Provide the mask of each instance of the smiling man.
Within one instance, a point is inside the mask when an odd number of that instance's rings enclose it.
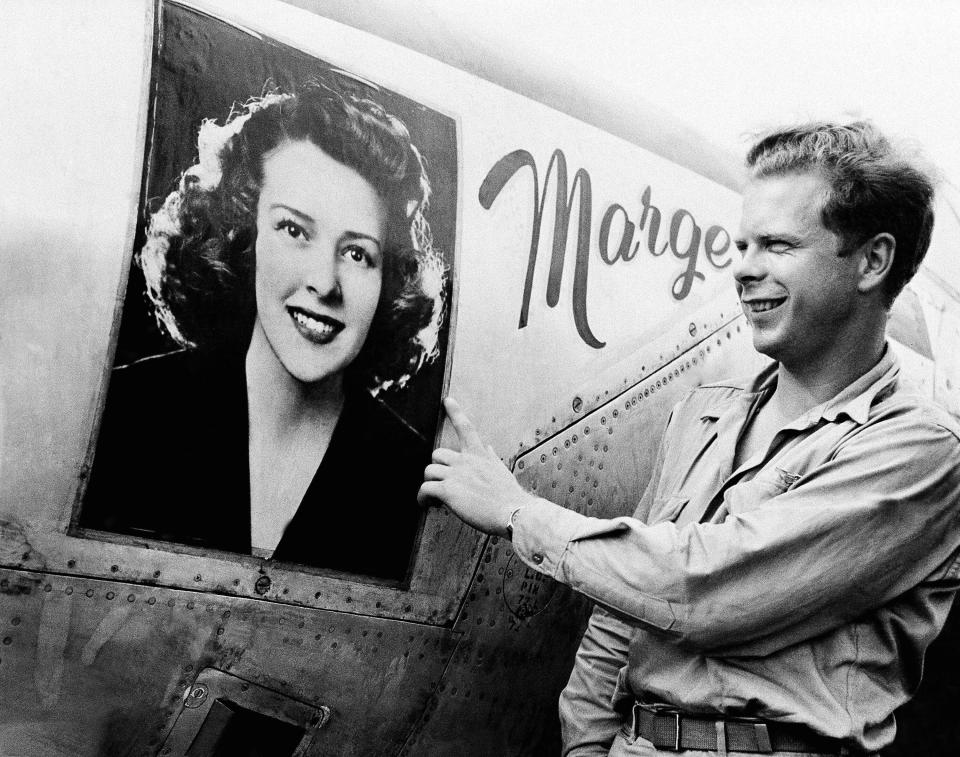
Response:
[[[489,533],[512,536],[516,552],[527,565],[574,587],[597,602],[560,705],[565,755],[874,754],[895,738],[894,712],[918,686],[924,652],[945,621],[960,575],[960,433],[954,419],[906,386],[884,334],[891,303],[918,268],[927,249],[933,222],[933,186],[928,176],[898,153],[869,122],[845,125],[812,124],[768,134],[749,151],[735,281],[757,350],[774,360],[759,376],[698,387],[672,410],[651,480],[633,518],[602,520],[580,515],[524,492],[476,432],[455,401],[446,406],[460,438],[460,451],[438,449],[420,495],[440,499],[465,521]]]

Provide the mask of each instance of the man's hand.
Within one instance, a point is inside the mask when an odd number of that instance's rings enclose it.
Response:
[[[428,497],[440,500],[467,524],[487,533],[502,536],[507,535],[506,525],[514,510],[534,498],[525,492],[491,447],[484,444],[472,423],[455,400],[448,396],[444,401],[446,411],[458,436],[460,452],[440,447],[433,454],[432,463],[425,468],[425,480],[419,491],[418,499],[422,504]]]

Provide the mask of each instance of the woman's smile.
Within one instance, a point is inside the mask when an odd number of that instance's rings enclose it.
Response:
[[[299,332],[308,340],[316,344],[328,344],[342,331],[345,325],[337,319],[324,315],[310,312],[294,306],[288,306],[288,310]]]

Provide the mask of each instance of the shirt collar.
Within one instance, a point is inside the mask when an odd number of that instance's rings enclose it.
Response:
[[[759,394],[772,389],[776,383],[778,363],[771,361],[764,366],[756,375],[740,380],[726,381],[717,388],[722,390],[708,397],[700,416],[702,420],[711,419],[715,420],[721,417],[734,406],[743,404],[749,406]]]
[[[843,413],[859,424],[865,423],[876,397],[895,380],[899,372],[899,363],[888,343],[881,357],[876,365],[832,398],[812,408],[791,424],[787,428],[803,429],[814,425],[822,419],[834,423]],[[776,385],[779,363],[771,361],[754,376],[746,381],[725,383],[725,387],[738,391],[732,395],[725,393],[708,400],[701,415],[702,419],[718,419],[736,403],[750,405],[758,395],[772,390]]]
[[[811,424],[822,418],[829,422],[834,422],[843,413],[860,425],[866,423],[871,408],[878,395],[893,383],[899,373],[899,364],[888,343],[881,357],[877,364],[831,399],[813,408],[802,416],[809,419]]]

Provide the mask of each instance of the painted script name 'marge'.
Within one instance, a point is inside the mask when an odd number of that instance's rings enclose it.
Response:
[[[520,149],[507,154],[492,167],[481,184],[478,200],[487,211],[508,182],[524,167],[530,167],[533,177],[533,227],[518,328],[524,328],[527,323],[544,207],[551,175],[556,167],[555,219],[552,250],[546,295],[547,306],[555,308],[559,299],[570,218],[575,194],[579,186],[576,253],[572,304],[575,324],[578,334],[587,345],[599,349],[606,345],[591,332],[587,311],[587,289],[592,217],[592,192],[590,174],[583,168],[577,170],[568,194],[567,163],[563,151],[556,149],[550,159],[541,193],[536,162],[529,151]],[[638,228],[647,232],[646,247],[650,255],[659,257],[669,249],[673,256],[687,263],[683,272],[674,280],[671,291],[675,299],[682,300],[689,294],[696,279],[704,280],[704,274],[696,269],[701,248],[711,265],[718,269],[727,267],[732,260],[721,260],[730,247],[731,237],[723,226],[713,225],[703,232],[692,213],[684,208],[678,209],[671,215],[667,240],[659,243],[662,213],[651,201],[651,186],[642,192],[639,218],[635,224],[623,206],[614,202],[606,208],[600,221],[598,241],[600,259],[607,265],[632,261],[640,249],[640,241],[633,242]],[[611,227],[620,215],[622,228],[619,240],[611,239]]]

